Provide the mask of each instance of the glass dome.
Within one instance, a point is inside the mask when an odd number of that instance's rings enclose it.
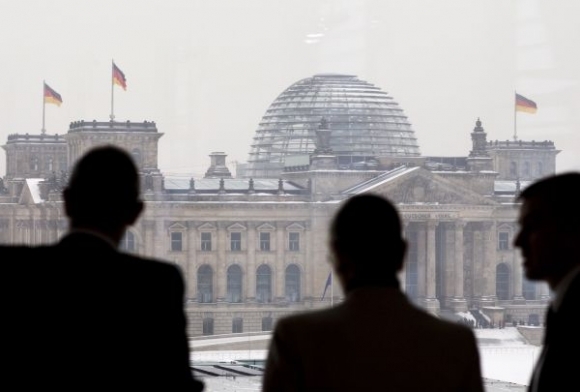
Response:
[[[309,156],[315,149],[315,132],[324,117],[327,121],[331,133],[329,146],[338,158],[339,168],[347,169],[355,167],[357,163],[361,163],[379,157],[419,157],[420,153],[416,138],[409,122],[403,111],[392,97],[375,86],[352,75],[328,74],[319,74],[296,82],[279,95],[265,113],[254,136],[244,177],[276,177],[287,167],[298,166],[302,163],[307,165]]]

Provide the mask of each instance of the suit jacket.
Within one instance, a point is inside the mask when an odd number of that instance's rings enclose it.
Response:
[[[16,318],[9,328],[15,339],[9,350],[14,353],[24,350],[12,367],[2,367],[4,375],[21,373],[25,368],[29,374],[18,383],[22,390],[46,389],[65,390],[107,389],[132,390],[201,391],[203,385],[194,379],[189,364],[189,351],[183,305],[184,285],[180,271],[172,265],[119,252],[105,240],[93,235],[79,232],[67,235],[59,244],[34,248],[0,248],[1,261],[11,260],[10,264],[26,266],[25,278],[21,280],[22,267],[12,267],[13,279],[25,281],[21,288],[12,285],[19,298],[10,309]]]
[[[580,368],[580,317],[580,273],[573,280],[565,293],[557,312],[548,311],[547,322],[544,337],[542,352],[537,363],[528,388],[529,392],[560,391],[567,391],[580,390],[580,380],[577,375]]]
[[[396,288],[377,288],[358,288],[347,295],[344,302],[334,307],[281,319],[277,324],[272,338],[264,376],[263,392],[295,391],[465,391],[484,391],[477,346],[473,332],[464,326],[436,318],[410,304],[404,294]]]

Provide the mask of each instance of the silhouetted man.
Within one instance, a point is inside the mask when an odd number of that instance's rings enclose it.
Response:
[[[580,246],[580,173],[566,173],[545,178],[536,182],[523,190],[518,198],[523,202],[519,216],[520,230],[513,244],[521,249],[526,277],[533,281],[546,281],[555,295],[548,309],[542,353],[537,362],[530,382],[529,391],[565,391],[580,390],[580,361],[578,357],[580,350]]]
[[[271,342],[265,371],[263,387],[264,392],[297,391],[375,391],[379,390],[412,391],[483,391],[478,350],[473,332],[463,325],[441,320],[412,305],[400,289],[397,274],[402,268],[407,244],[401,236],[401,222],[397,211],[390,202],[379,196],[367,194],[350,198],[337,213],[332,223],[330,234],[330,246],[334,256],[333,267],[346,296],[345,300],[337,306],[281,319],[277,324]]]
[[[189,364],[189,351],[183,305],[184,285],[180,271],[173,265],[120,252],[117,248],[127,228],[135,222],[143,210],[143,203],[139,198],[139,176],[131,157],[120,148],[106,146],[91,150],[76,164],[68,186],[63,192],[66,215],[69,219],[70,230],[58,244],[33,248],[1,248],[0,256],[10,258],[12,264],[20,264],[28,268],[27,287],[17,289],[18,297],[29,302],[21,309],[9,309],[21,317],[8,330],[22,341],[9,347],[10,352],[16,353],[18,359],[2,370],[7,377],[16,377],[10,371],[21,374],[21,365],[29,365],[26,373],[13,388],[21,390],[125,390],[200,391],[204,386],[193,378]]]

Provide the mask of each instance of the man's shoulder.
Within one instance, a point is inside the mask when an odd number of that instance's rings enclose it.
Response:
[[[117,257],[124,260],[124,261],[133,265],[140,268],[163,273],[174,273],[179,272],[179,268],[177,264],[165,260],[137,255],[124,252],[121,251],[117,252]]]
[[[140,256],[122,252],[117,252],[116,256],[119,267],[129,271],[136,278],[159,281],[168,281],[174,285],[182,284],[183,280],[183,274],[181,268],[176,264],[164,260]]]
[[[322,309],[304,311],[297,314],[295,314],[284,316],[277,321],[276,325],[276,329],[281,330],[292,329],[323,329],[330,328],[329,326],[333,324],[341,324],[344,320],[344,304],[340,304],[333,307]]]

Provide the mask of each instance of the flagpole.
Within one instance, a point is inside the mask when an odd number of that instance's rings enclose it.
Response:
[[[114,83],[112,75],[111,77],[111,110],[110,119],[112,123],[114,120]],[[112,64],[114,64],[114,59],[112,59]]]
[[[515,91],[514,95],[514,99],[516,100],[514,103],[514,141],[517,141],[517,94]]]
[[[330,303],[332,307],[333,306],[333,302],[334,296],[333,292],[334,280],[333,271],[332,269],[330,273],[331,275],[331,299]]]
[[[44,134],[46,133],[45,124],[45,106],[46,102],[45,97],[45,80],[43,80],[43,87],[42,98],[43,102],[42,109],[42,126],[41,133]]]

